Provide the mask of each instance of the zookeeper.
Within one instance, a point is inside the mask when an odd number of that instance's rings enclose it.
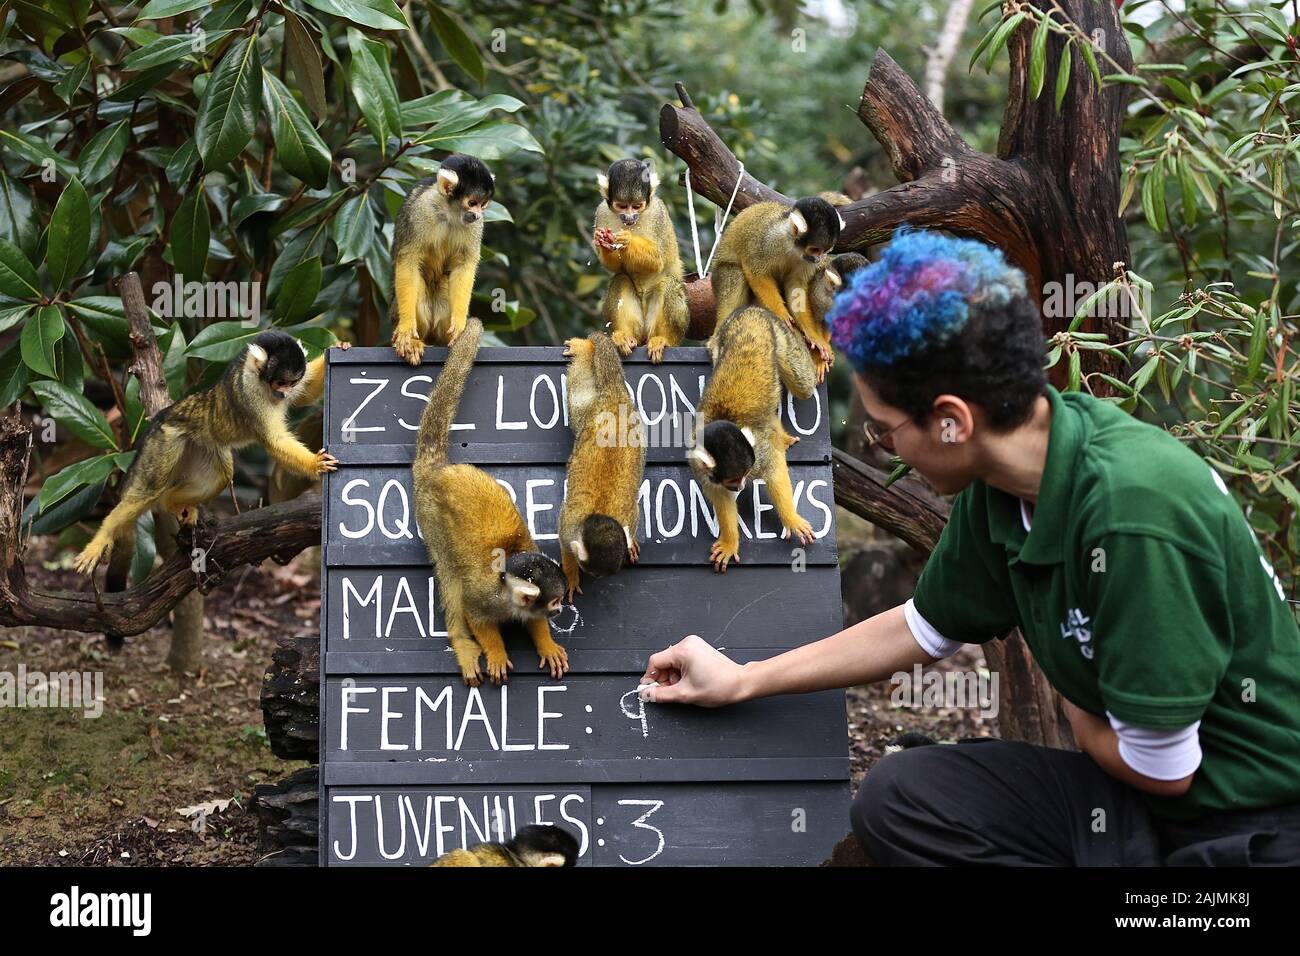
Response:
[[[879,681],[1020,627],[1038,665],[1062,697],[1080,753],[991,738],[908,749],[884,758],[868,772],[852,806],[852,828],[868,854],[878,864],[1227,865],[1300,863],[1300,632],[1279,581],[1226,485],[1205,461],[1159,427],[1138,421],[1114,405],[1080,393],[1061,394],[1046,382],[1041,322],[1023,274],[985,244],[905,228],[886,246],[879,261],[854,273],[828,316],[835,346],[848,356],[867,413],[869,437],[918,471],[942,494],[956,494],[949,520],[910,600],[834,635],[766,660],[738,665],[694,634],[649,658],[642,697],[657,702],[717,706],[776,694],[808,692]]]

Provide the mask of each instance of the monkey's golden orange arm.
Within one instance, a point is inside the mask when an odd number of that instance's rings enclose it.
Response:
[[[798,514],[793,498],[793,490],[784,453],[779,451],[783,429],[780,435],[774,435],[772,440],[778,452],[768,474],[764,476],[769,495],[783,525],[793,538],[797,538],[802,544],[810,544],[813,539],[812,527],[808,521]]]
[[[716,511],[719,525],[718,544],[730,554],[737,554],[739,547],[739,526],[738,513],[735,496],[722,489],[715,490],[710,486],[707,492],[708,496]]]
[[[548,618],[531,618],[526,624],[539,657],[540,666],[550,671],[552,678],[559,679],[568,671],[567,651],[551,637]]]
[[[580,582],[580,570],[577,560],[566,543],[562,548],[562,569],[565,576],[569,592],[568,597],[579,590]]]
[[[753,274],[749,270],[745,270],[745,278],[751,290],[761,306],[777,316],[788,324],[793,324],[794,320],[787,308],[780,289],[774,279],[769,276]]]
[[[320,400],[323,394],[325,375],[325,357],[323,353],[308,364],[304,376],[302,389],[293,401],[293,405],[300,406],[312,404]]]
[[[306,447],[288,429],[283,423],[272,424],[271,428],[262,438],[263,443],[272,459],[287,469],[307,477],[316,478],[321,473],[320,456]]]
[[[592,246],[596,249],[603,267],[608,271],[616,273],[624,271],[622,251],[599,246]]]
[[[633,235],[628,237],[627,243],[622,251],[622,258],[624,271],[635,274],[657,273],[663,269],[663,259],[655,243],[645,237]]]
[[[394,291],[398,308],[398,320],[393,332],[395,337],[400,333],[414,334],[417,327],[419,301],[426,293],[419,257],[415,255],[409,255],[396,260],[394,272]]]
[[[450,337],[454,338],[466,325],[478,260],[472,259],[453,269],[448,278],[450,315]]]

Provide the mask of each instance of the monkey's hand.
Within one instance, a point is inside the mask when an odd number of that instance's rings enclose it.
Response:
[[[652,336],[647,343],[647,350],[652,363],[657,364],[662,361],[664,351],[668,344],[667,338],[660,336]]]
[[[507,682],[508,670],[512,668],[513,664],[503,650],[491,649],[485,651],[487,671],[489,677],[494,684],[498,686]]]
[[[338,465],[338,460],[332,455],[321,449],[315,455],[315,473],[318,477],[328,472],[332,472],[336,470]]]
[[[816,379],[818,386],[824,382],[831,363],[827,362],[821,355],[814,351],[813,356],[813,363]]]
[[[811,524],[801,516],[796,516],[795,522],[783,531],[783,537],[787,537],[795,538],[804,546],[812,544],[815,538]]]
[[[640,550],[639,542],[633,540],[629,543],[628,550],[628,558],[630,563],[635,563],[639,562]]]
[[[567,653],[564,648],[553,640],[548,638],[545,642],[537,641],[536,646],[539,656],[539,669],[548,669],[553,679],[560,679],[568,670]]]
[[[739,541],[728,542],[720,538],[712,545],[710,560],[716,572],[725,573],[729,562],[739,562]]]
[[[77,573],[88,576],[93,574],[97,565],[108,558],[112,547],[112,540],[95,538],[82,550],[75,560],[74,567]]]
[[[618,249],[624,248],[628,246],[632,239],[632,233],[627,230],[621,230],[612,234],[611,241],[612,243],[611,248]]]
[[[421,337],[413,329],[408,331],[395,331],[392,344],[398,356],[413,366],[419,365],[422,360],[424,349],[424,343]]]
[[[631,351],[637,347],[639,343],[635,335],[622,331],[616,331],[611,336],[613,343],[624,357],[630,355]]]
[[[580,583],[579,573],[575,570],[571,575],[566,569],[566,589],[565,602],[571,604],[573,603],[575,595],[582,594]]]

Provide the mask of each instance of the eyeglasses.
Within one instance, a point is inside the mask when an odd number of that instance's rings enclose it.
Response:
[[[863,429],[868,448],[878,444],[883,448],[891,453],[895,450],[892,440],[886,440],[896,431],[913,421],[910,417],[882,432],[877,432],[873,427],[873,423],[869,418],[863,422]]]

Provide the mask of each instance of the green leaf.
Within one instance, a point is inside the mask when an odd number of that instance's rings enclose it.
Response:
[[[301,321],[309,315],[320,289],[322,273],[321,259],[317,256],[301,263],[289,272],[278,290],[278,295],[272,307],[279,324],[290,325]]]
[[[348,42],[352,55],[348,68],[349,85],[368,127],[378,144],[381,155],[387,155],[389,137],[401,136],[401,118],[397,95],[388,61],[388,50],[385,44],[370,39],[354,28],[348,28]]]
[[[1039,14],[1041,18],[1033,36],[1031,44],[1029,71],[1030,97],[1036,100],[1040,94],[1043,86],[1045,76],[1046,52],[1047,41],[1050,33],[1050,15],[1044,11]]]
[[[22,321],[31,312],[32,305],[23,304],[23,305],[4,307],[0,308],[0,332],[5,331]]]
[[[55,379],[77,393],[83,391],[85,375],[85,362],[75,335],[65,334],[55,346]]]
[[[322,65],[319,45],[301,18],[286,7],[283,11],[285,20],[285,42],[288,61],[307,106],[318,119],[323,117],[327,110],[325,96]]]
[[[210,237],[210,217],[203,189],[201,185],[188,194],[177,210],[172,226],[171,241],[173,264],[177,273],[188,281],[202,281],[205,274]]]
[[[257,46],[257,37],[243,38],[230,48],[215,68],[207,84],[195,121],[195,142],[207,172],[217,169],[234,160],[243,150],[252,138],[258,115],[262,76],[261,61]]]
[[[1134,376],[1132,380],[1132,389],[1136,392],[1140,392],[1146,387],[1156,370],[1161,361],[1161,357],[1158,352],[1151,355],[1141,368]]]
[[[7,240],[0,239],[0,293],[15,299],[35,299],[41,297],[36,270],[21,249]]]
[[[313,188],[323,188],[328,181],[331,159],[329,149],[314,128],[304,111],[281,81],[270,72],[264,70],[262,90],[266,115],[270,119],[275,143],[279,153],[279,160],[285,170]]]
[[[1079,391],[1081,384],[1081,352],[1077,349],[1070,352],[1068,363],[1067,382],[1067,390],[1074,391]]]
[[[347,200],[334,218],[331,225],[331,237],[338,247],[338,256],[337,263],[341,265],[351,261],[363,258],[372,240],[376,226],[375,218],[365,193]]]
[[[271,193],[256,193],[249,195],[243,196],[236,200],[231,207],[229,215],[229,223],[232,228],[236,228],[247,218],[258,213],[275,211],[281,207],[285,201],[285,197]]]
[[[231,359],[258,334],[265,329],[238,321],[225,321],[212,324],[200,331],[185,350],[186,356],[217,362],[223,362]]]
[[[6,239],[18,247],[29,257],[37,250],[40,230],[38,218],[34,213],[30,194],[21,181],[11,178],[0,166],[0,239]]]
[[[103,483],[117,468],[118,454],[111,452],[87,459],[68,466],[44,481],[38,497],[38,506],[41,513],[85,485]]]
[[[137,19],[163,19],[194,10],[207,5],[213,0],[151,0],[139,14]]]
[[[86,185],[94,185],[115,172],[125,153],[130,137],[129,120],[123,119],[117,123],[103,129],[95,135],[82,151],[79,160],[80,177]]]
[[[57,96],[66,104],[71,104],[73,98],[88,74],[89,64],[89,59],[85,59],[71,67],[55,85],[54,90]]]
[[[324,250],[326,234],[324,225],[312,227],[296,235],[288,241],[277,257],[267,277],[267,289],[268,301],[277,301],[280,286],[289,273],[300,264],[315,256],[320,256]]]
[[[22,357],[28,367],[37,373],[51,377],[56,377],[55,360],[55,347],[66,331],[65,323],[60,309],[55,304],[40,308],[36,318],[25,325],[21,334]]]
[[[78,437],[95,447],[116,450],[116,441],[111,428],[104,415],[82,395],[57,382],[49,381],[39,381],[31,383],[31,388],[49,414]]]
[[[228,35],[232,30],[215,30],[204,32],[202,36],[202,48],[196,49],[197,34],[183,33],[164,37],[158,41],[136,50],[126,57],[122,64],[122,69],[128,71],[139,71],[174,62],[188,55],[198,56],[205,49]]]
[[[407,30],[409,26],[398,5],[391,0],[305,0],[309,5],[321,11],[348,19],[358,24],[381,30]]]
[[[189,179],[198,161],[198,154],[195,140],[191,138],[177,148],[172,155],[167,164],[165,173],[169,183],[176,188],[182,187]]]
[[[1196,188],[1192,179],[1190,170],[1185,160],[1180,158],[1177,163],[1176,168],[1180,189],[1182,209],[1184,221],[1189,227],[1195,225],[1198,213],[1198,206],[1196,198]]]
[[[485,82],[485,69],[475,42],[458,23],[437,5],[430,5],[428,9],[430,17],[430,23],[439,41],[454,61],[480,85]]]
[[[1263,309],[1259,309],[1255,315],[1248,352],[1246,378],[1248,382],[1253,381],[1260,371],[1265,353],[1267,343],[1269,324],[1268,313]]]
[[[1011,34],[1029,16],[1024,12],[1018,12],[1003,22],[994,33],[986,54],[986,68],[991,68],[993,60],[1007,42]]]
[[[401,103],[402,124],[405,129],[438,126],[444,131],[458,131],[473,126],[495,109],[512,114],[523,108],[524,103],[515,97],[503,94],[494,94],[475,100],[458,90],[446,90]]]
[[[90,204],[85,188],[77,178],[73,176],[64,189],[54,209],[48,232],[47,267],[56,290],[62,290],[74,278],[84,262],[89,250],[91,225]]]
[[[32,377],[32,373],[22,358],[20,340],[15,340],[0,356],[0,408],[5,408],[13,404],[25,392]]]
[[[543,153],[543,148],[531,134],[521,126],[503,122],[485,124],[469,131],[448,134],[436,129],[420,137],[418,143],[450,152],[464,152],[488,161],[502,159],[522,150]]]
[[[175,71],[175,67],[169,63],[164,63],[140,72],[134,77],[109,94],[106,98],[111,102],[130,102],[143,97],[161,82],[171,76]]]
[[[76,174],[76,166],[70,161],[56,153],[40,140],[14,130],[0,129],[0,148],[11,150],[32,165],[40,167],[51,165],[62,175],[69,177]]]
[[[1059,115],[1064,96],[1069,85],[1072,62],[1072,51],[1073,43],[1071,38],[1063,47],[1059,63],[1056,81],[1055,98],[1055,110]]]
[[[1092,46],[1090,42],[1082,42],[1080,45],[1080,50],[1092,74],[1098,90],[1102,87],[1102,79]]]

